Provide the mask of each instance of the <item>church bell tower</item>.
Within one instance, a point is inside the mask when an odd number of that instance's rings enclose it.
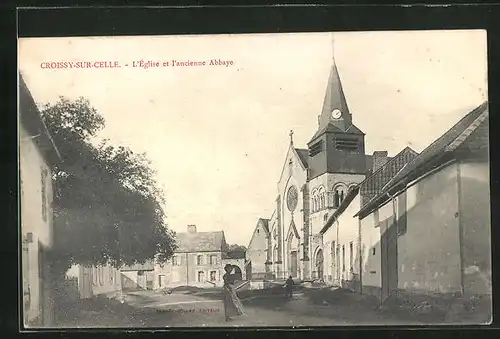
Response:
[[[352,114],[348,107],[336,62],[333,56],[321,114],[318,118],[318,129],[311,139],[308,144],[308,170],[307,179],[310,195],[309,224],[310,244],[309,248],[310,268],[313,278],[324,279],[322,241],[320,231],[330,216],[339,206],[350,188],[364,180],[366,173],[366,162],[364,133],[353,124]]]

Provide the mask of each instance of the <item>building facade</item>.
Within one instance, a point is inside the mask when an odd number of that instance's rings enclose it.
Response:
[[[197,232],[196,225],[188,225],[187,233],[176,233],[178,247],[173,256],[167,263],[161,264],[155,261],[153,288],[154,290],[184,286],[191,286],[205,288],[215,287],[223,285],[222,277],[224,273],[224,266],[228,263],[234,265],[235,269],[233,273],[240,276],[243,281],[246,275],[244,269],[244,258],[240,259],[225,258],[225,250],[227,246],[223,231],[215,232]]]
[[[142,264],[137,264],[130,266],[125,266],[120,269],[122,290],[125,291],[150,290],[154,289],[154,264],[152,260]]]
[[[395,293],[409,292],[414,293],[450,293],[464,295],[491,295],[491,233],[489,184],[488,105],[483,104],[467,115],[426,149],[391,180],[382,192],[360,210],[356,216],[360,218],[363,242],[367,249],[363,253],[363,289],[375,291],[383,301]]]
[[[333,60],[321,114],[318,117],[318,127],[305,148],[295,148],[292,131],[290,135],[290,143],[277,185],[277,195],[274,203],[276,207],[268,223],[270,241],[266,248],[270,257],[268,270],[274,279],[284,279],[290,276],[297,279],[310,280],[325,280],[324,264],[325,258],[322,229],[329,218],[339,207],[350,189],[361,182],[379,166],[390,159],[386,152],[380,151],[366,156],[364,134],[353,122],[353,118],[346,101],[336,64]],[[246,262],[262,264],[262,259],[258,253],[250,251]],[[260,240],[260,248],[264,241]]]
[[[77,279],[78,295],[79,299],[89,299],[95,296],[111,294],[121,291],[122,288],[120,270],[109,265],[95,265],[89,266],[77,265],[73,265],[66,274],[68,277]]]
[[[53,218],[52,203],[53,197],[52,174],[53,166],[60,161],[60,155],[43,121],[35,103],[21,75],[20,78],[19,103],[19,156],[20,210],[22,242],[22,293],[24,326],[53,326],[53,294],[54,290],[50,272],[51,262],[49,257],[53,244]]]
[[[245,270],[247,279],[266,279],[270,277],[272,261],[271,263],[271,247],[271,235],[269,231],[269,220],[260,218],[248,246],[245,259]]]

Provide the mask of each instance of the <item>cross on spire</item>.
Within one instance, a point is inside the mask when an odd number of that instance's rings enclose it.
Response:
[[[289,137],[290,135],[290,143],[293,144],[293,134],[294,134],[293,130],[290,130]]]

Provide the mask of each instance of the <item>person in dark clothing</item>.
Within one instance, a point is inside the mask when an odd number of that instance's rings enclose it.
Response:
[[[293,291],[294,282],[292,278],[292,276],[288,276],[290,277],[286,280],[285,285],[286,292],[286,296],[288,299],[292,299]]]

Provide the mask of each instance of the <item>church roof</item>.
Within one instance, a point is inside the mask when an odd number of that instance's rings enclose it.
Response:
[[[199,252],[222,251],[224,240],[224,231],[217,231],[215,232],[201,232],[191,233],[185,232],[176,234],[177,246],[176,253],[195,252]]]
[[[258,224],[261,223],[262,223],[263,226],[267,233],[269,233],[269,219],[261,218],[259,218],[259,220]]]
[[[305,168],[308,168],[308,151],[307,149],[303,149],[295,148],[296,151],[299,157],[300,161],[301,161]]]
[[[320,126],[323,127],[330,121],[331,112],[335,109],[339,109],[342,114],[342,119],[334,122],[343,132],[347,129],[351,123],[351,119],[350,118],[351,114],[349,111],[347,103],[342,86],[335,60],[334,60],[331,68],[327,86],[323,104],[322,112],[320,118]]]
[[[353,124],[350,125],[345,131],[336,126],[333,122],[329,122],[327,125],[317,131],[310,140],[309,143],[310,143],[319,136],[325,133],[336,133],[361,134],[365,135],[364,134],[358,127]]]
[[[419,177],[435,167],[428,164],[436,164],[442,159],[446,159],[446,155],[451,153],[461,144],[478,128],[487,120],[488,112],[488,103],[485,102],[466,115],[445,133],[433,142],[408,164],[386,184],[382,191],[361,209],[357,214],[365,214],[369,211],[385,201],[385,197],[389,192],[398,187]]]

